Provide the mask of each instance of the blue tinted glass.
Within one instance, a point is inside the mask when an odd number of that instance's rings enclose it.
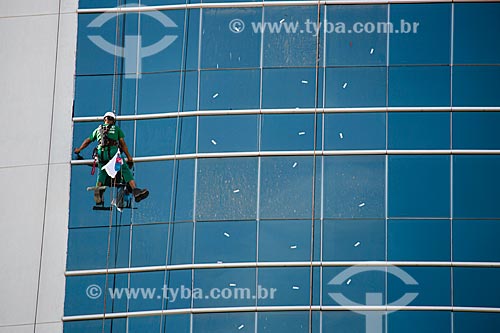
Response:
[[[388,333],[398,333],[402,332],[409,333],[419,333],[423,332],[434,333],[438,333],[451,332],[451,314],[448,312],[442,311],[395,311],[397,312],[390,313],[388,317]],[[457,332],[456,324],[455,328],[453,332]],[[458,315],[454,312],[454,316]]]
[[[369,107],[386,106],[386,90],[387,72],[386,67],[350,67],[345,68],[326,68],[326,90],[325,107]]]
[[[128,333],[156,332],[156,331],[160,330],[160,332],[168,332],[172,331],[180,333],[190,333],[190,320],[189,315],[182,314],[184,315],[169,315],[161,317],[157,316],[139,317],[132,317],[128,318]]]
[[[454,62],[461,64],[473,64],[478,63],[487,64],[500,63],[500,41],[498,37],[500,33],[500,22],[497,17],[500,17],[500,3],[459,3],[454,5]]]
[[[488,307],[500,307],[500,298],[497,296],[500,295],[500,284],[497,282],[500,281],[500,269],[496,268],[453,268],[454,304],[455,306]]]
[[[390,112],[388,115],[388,149],[450,149],[450,113],[440,112]]]
[[[264,30],[263,53],[263,66],[267,67],[298,66],[316,66],[316,53],[320,52],[317,48],[317,26],[312,24],[317,24],[318,6],[296,7],[281,7],[265,7],[264,14],[264,24],[269,24],[268,29]]]
[[[167,11],[146,11],[140,13],[140,48],[138,54],[142,67],[139,72],[152,72],[168,70],[178,70],[182,68],[183,56],[185,57],[184,50],[184,28],[186,13],[184,10],[171,10]],[[128,38],[137,38],[125,35],[125,46]]]
[[[409,281],[403,281],[402,277],[394,274],[388,274],[388,287],[387,291],[389,304],[395,302],[408,293],[418,293],[415,299],[411,301],[408,305],[413,306],[447,306],[451,305],[451,269],[448,267],[402,267],[401,269],[418,283],[412,286]]]
[[[429,106],[450,106],[450,67],[446,66],[438,66],[426,67],[422,66],[408,67],[389,67],[389,106],[402,106],[406,107]]]
[[[500,331],[500,316],[496,313],[488,313],[466,312],[457,312],[453,314],[454,332],[457,333],[473,333],[477,332],[488,333],[496,333]]]
[[[303,311],[297,312],[261,312],[257,314],[258,332],[275,333],[302,333],[308,331],[309,323],[309,313]]]
[[[185,63],[183,66],[183,68],[194,70],[198,69],[199,65],[199,41],[200,13],[200,9],[195,9],[188,10],[188,14],[186,18],[185,28],[187,29],[187,33],[185,35],[186,40],[185,41],[184,52],[186,53],[183,60]],[[195,0],[193,1],[185,1],[189,3],[199,2]]]
[[[193,251],[193,223],[174,223],[171,227],[168,244],[169,244],[169,248],[167,249],[168,257],[168,264],[174,265],[179,264],[188,264],[192,263]]]
[[[138,81],[138,113],[143,114],[160,113],[178,111],[180,102],[179,100],[180,78],[180,72],[167,72],[169,73],[147,74],[143,74],[142,76]]]
[[[169,230],[172,226],[168,224],[155,224],[151,225],[141,225],[133,226],[132,233],[132,243],[131,266],[160,266],[166,264],[167,240],[169,234]]]
[[[130,274],[130,290],[142,290],[146,291],[148,290],[152,293],[148,295],[145,293],[138,293],[138,297],[130,297],[129,304],[129,311],[137,311],[158,310],[162,309],[163,296],[162,289],[165,284],[165,276],[166,272],[162,271],[156,272],[143,272]]]
[[[313,159],[310,157],[266,157],[261,159],[260,212],[260,218],[307,218],[312,216],[312,191]]]
[[[182,78],[182,85],[181,106],[181,111],[193,111],[198,109],[198,101],[199,97],[198,90],[198,72],[194,71],[190,71],[186,72],[183,71],[181,74]]]
[[[196,209],[196,216],[197,220],[230,220],[255,219],[256,215],[257,199],[257,176],[258,162],[256,158],[228,158],[224,159],[202,159],[198,160],[198,165]]]
[[[196,224],[196,228],[195,263],[215,263],[238,262],[255,262],[256,258],[256,248],[257,238],[256,233],[257,229],[255,221],[244,221],[240,222],[200,222]]]
[[[250,306],[255,305],[256,299],[251,297],[256,295],[255,289],[256,287],[256,272],[254,268],[232,268],[230,269],[206,269],[196,270],[194,276],[194,288],[199,290],[200,295],[193,295],[195,308],[205,307]],[[220,292],[214,291],[210,290],[217,290]]]
[[[386,113],[335,113],[333,114],[325,114],[325,143],[324,148],[328,150],[373,149],[386,149]]]
[[[191,289],[192,279],[192,270],[171,270],[165,274],[165,280],[164,284],[166,288],[162,289],[162,293],[167,293],[163,295],[164,301],[163,309],[167,310],[182,309],[190,308],[192,299]],[[178,327],[180,324],[183,328],[187,324],[189,327],[189,314],[185,317],[179,317],[172,321],[167,320],[167,328],[166,331],[169,332],[168,327]]]
[[[64,332],[77,333],[99,332],[108,333],[118,333],[126,331],[126,319],[120,318],[121,319],[105,320],[103,329],[103,320],[94,320],[76,321],[64,322]]]
[[[358,333],[364,333],[369,332],[367,329],[367,317],[365,314],[361,314],[350,311],[325,311],[322,315],[323,332],[335,332]],[[372,318],[382,318],[381,327],[368,326],[373,330],[380,332],[385,332],[386,318],[384,312],[375,311],[365,312],[373,316]]]
[[[109,75],[105,75],[101,76],[76,76],[75,82],[74,116],[78,117],[87,116],[94,116],[98,115],[100,116],[106,112],[113,109],[112,104],[113,76]]]
[[[349,305],[353,304],[362,305],[383,305],[385,301],[385,292],[386,278],[385,267],[371,267],[353,266],[348,268],[342,267],[323,267],[323,286],[322,290],[323,296],[323,305]]]
[[[500,230],[500,224],[498,220],[453,220],[453,259],[457,261],[482,261],[491,262],[500,261],[500,243],[497,241]]]
[[[385,216],[385,156],[329,156],[324,158],[324,216],[327,218],[376,218]]]
[[[261,268],[258,272],[258,285],[266,288],[269,293],[269,297],[265,298],[265,297],[258,298],[257,304],[263,306],[287,306],[310,305],[310,277],[311,279],[310,267],[289,267],[285,268],[281,267],[275,267],[273,268]]]
[[[239,332],[254,332],[255,322],[255,314],[252,312],[244,312],[242,313],[221,313],[195,314],[193,317],[193,333],[201,333],[205,332],[216,333]]]
[[[171,155],[174,153],[176,141],[177,127],[178,120],[175,118],[164,118],[162,119],[142,120],[136,122],[136,147],[137,151],[136,154],[140,156]]]
[[[500,66],[453,66],[453,106],[496,106],[500,105],[500,94],[498,94],[498,89],[500,85]]]
[[[500,178],[497,176],[500,169],[500,156],[454,156],[453,165],[454,168],[453,173],[453,216],[456,218],[500,218],[500,206],[498,203],[498,190],[500,187]]]
[[[88,138],[92,133],[102,122],[77,122],[79,123],[74,123],[73,128],[73,148],[80,147],[83,141]],[[97,142],[93,142],[84,150],[79,153],[85,159],[92,159],[93,148],[97,146]],[[76,154],[73,154],[72,158],[77,159]],[[89,175],[90,173],[90,167],[89,169]]]
[[[392,217],[449,217],[450,213],[450,160],[449,156],[389,156],[388,187],[388,214]]]
[[[201,68],[232,68],[259,67],[260,61],[260,53],[261,37],[260,33],[256,33],[251,27],[251,22],[261,22],[262,18],[262,8],[234,8],[230,9],[220,8],[208,8],[203,11],[203,26],[201,56]]]
[[[179,117],[178,121],[177,134],[178,139],[176,153],[185,154],[194,153],[196,149],[196,131],[197,121],[196,117]]]
[[[315,132],[315,118],[314,114],[282,114],[278,115],[266,114],[262,116],[261,150],[313,150],[314,148]]]
[[[262,98],[262,108],[312,108],[316,106],[316,68],[288,68],[284,69],[263,69]],[[320,85],[317,89],[321,90]]]
[[[133,205],[138,208],[134,212],[134,223],[166,222],[170,220],[172,200],[172,177],[173,179],[172,161],[157,161],[159,162],[138,163],[134,166],[136,177],[136,183],[139,188],[147,188],[150,193],[149,197],[145,200],[138,204]]]
[[[498,125],[500,122],[500,112],[453,112],[453,149],[500,149],[500,137],[498,134]]]
[[[111,229],[107,227],[70,229],[68,239],[68,247],[67,270],[93,269],[123,267],[127,267],[129,259],[129,225],[122,227],[112,227]],[[108,240],[110,241],[108,250]]]
[[[180,160],[175,162],[174,177],[174,199],[172,208],[173,210],[173,221],[193,221],[194,192],[195,160]]]
[[[259,105],[260,70],[211,70],[200,72],[200,109],[206,110],[258,109]]]
[[[103,313],[104,307],[104,298],[103,294],[106,287],[106,275],[90,275],[88,276],[70,276],[66,278],[66,286],[64,312],[66,316],[96,313]],[[113,275],[108,275],[108,287],[113,288],[113,285],[109,282],[113,280]],[[88,297],[89,294],[92,297]]]
[[[311,261],[311,231],[313,226],[311,220],[261,220],[259,223],[259,261],[273,261],[277,262],[288,261]],[[315,227],[319,228],[319,224]]]
[[[450,220],[394,220],[390,219],[388,222],[388,233],[387,237],[388,255],[388,260],[395,261],[450,261],[450,248],[451,244],[450,225]]]
[[[208,116],[199,118],[198,147],[198,152],[224,152],[247,151],[257,151],[257,141],[258,119],[258,115],[239,115],[237,116]]]
[[[325,220],[323,231],[323,260],[330,261],[347,261],[360,260],[364,261],[373,260],[385,260],[385,220]]]
[[[387,5],[336,5],[334,6],[327,6],[326,17],[323,28],[326,33],[326,64],[338,66],[349,65],[386,65],[387,41],[387,32],[384,32],[384,23],[387,28]],[[380,31],[376,31],[376,25],[380,25]],[[369,33],[373,27],[375,30]]]
[[[395,33],[390,33],[389,50],[391,64],[450,64],[451,24],[451,4],[393,4],[390,8],[390,19]]]

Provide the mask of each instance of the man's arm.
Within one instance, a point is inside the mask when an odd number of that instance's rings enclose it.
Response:
[[[131,163],[132,162],[133,162],[132,156],[130,154],[128,150],[128,148],[124,139],[125,138],[120,138],[119,140],[121,149],[125,154],[127,158],[127,162]]]
[[[74,151],[77,154],[79,154],[81,151],[82,150],[86,148],[91,142],[92,141],[88,138],[86,138],[83,142],[79,148],[75,148]]]

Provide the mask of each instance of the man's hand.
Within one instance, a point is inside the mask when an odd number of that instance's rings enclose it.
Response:
[[[75,148],[74,151],[75,154],[79,154],[81,151],[81,149],[79,148]]]
[[[133,168],[133,163],[134,165],[133,160],[133,159],[130,155],[130,157],[127,157],[127,164],[129,168]]]

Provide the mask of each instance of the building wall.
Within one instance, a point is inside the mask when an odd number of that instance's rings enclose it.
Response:
[[[64,295],[69,194],[68,190],[71,156],[73,81],[76,44],[77,0],[18,1],[3,1],[0,5],[0,95],[1,124],[0,145],[0,181],[3,189],[0,202],[0,332],[62,332],[62,323]]]

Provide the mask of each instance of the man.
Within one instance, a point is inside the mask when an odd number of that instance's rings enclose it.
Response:
[[[77,155],[92,142],[98,141],[97,151],[99,172],[96,187],[104,185],[107,177],[107,172],[101,168],[112,159],[119,149],[124,152],[127,158],[127,163],[132,163],[133,159],[128,150],[124,137],[124,133],[115,123],[116,118],[114,112],[106,112],[103,119],[104,123],[94,130],[90,136],[84,140],[80,147],[73,150]],[[132,190],[132,194],[137,203],[149,195],[148,189],[141,189],[137,188],[134,178],[127,164],[126,163],[121,165],[121,173],[123,178],[128,184]],[[103,204],[102,194],[104,192],[97,189],[94,192],[94,199],[97,204]]]

